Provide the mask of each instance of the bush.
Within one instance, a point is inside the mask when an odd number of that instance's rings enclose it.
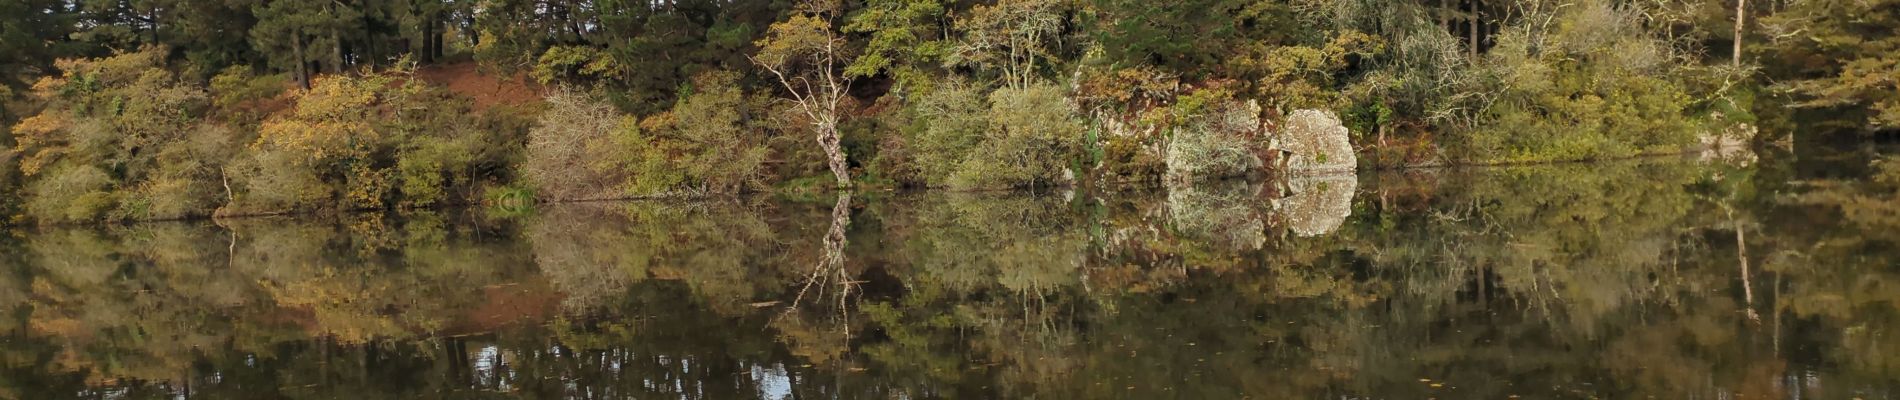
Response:
[[[652,133],[665,141],[666,154],[675,155],[672,168],[684,171],[689,180],[687,190],[705,193],[733,193],[758,188],[769,148],[766,142],[763,112],[766,108],[763,99],[748,99],[737,83],[738,75],[727,72],[701,74],[693,80],[692,93],[684,96],[671,112],[670,126],[656,126]]]
[[[114,219],[133,220],[176,219],[208,215],[230,195],[224,191],[224,166],[243,149],[244,135],[239,131],[214,125],[206,125],[194,132],[187,141],[170,143],[159,150],[157,156],[159,167],[146,182],[141,183],[123,198],[124,203],[113,214]]]
[[[917,122],[913,129],[914,140],[910,141],[917,170],[924,183],[933,186],[949,186],[950,178],[960,166],[963,160],[982,139],[988,130],[987,105],[980,88],[959,82],[953,82],[942,86],[918,99],[913,108]]]
[[[296,92],[297,102],[290,110],[263,122],[250,159],[242,165],[239,184],[243,188],[233,201],[233,212],[269,212],[334,209],[377,209],[389,207],[420,207],[450,202],[461,203],[476,199],[478,183],[505,178],[495,169],[482,166],[506,162],[510,139],[482,132],[468,116],[468,102],[406,76],[406,70],[355,77],[334,76],[318,81],[310,90]]]
[[[1258,153],[1262,150],[1259,139],[1261,126],[1259,118],[1260,110],[1257,103],[1236,101],[1220,90],[1204,90],[1185,98],[1210,97],[1201,101],[1183,101],[1177,104],[1177,113],[1183,116],[1184,121],[1170,135],[1166,158],[1167,180],[1179,183],[1248,175],[1258,171],[1263,165]]]
[[[243,190],[227,207],[225,212],[238,214],[288,211],[295,206],[305,204],[317,204],[330,199],[330,189],[302,155],[288,150],[263,149],[250,152],[233,161],[231,168],[231,180]]]
[[[549,98],[550,108],[531,132],[523,173],[544,199],[557,201],[607,198],[675,195],[726,194],[755,189],[761,184],[766,158],[770,153],[761,111],[765,109],[763,99],[746,97],[737,84],[735,74],[720,72],[700,75],[687,94],[672,110],[648,117],[636,124],[605,104],[571,91],[560,92]]]
[[[405,207],[425,207],[458,200],[450,191],[454,188],[472,188],[473,172],[463,167],[472,165],[482,144],[477,136],[464,136],[443,140],[433,140],[420,142],[414,147],[398,154],[396,170],[399,187],[404,199],[401,205]],[[460,196],[463,200],[469,196]]]
[[[610,53],[593,47],[583,46],[556,46],[548,49],[539,56],[532,73],[537,81],[544,84],[559,82],[579,83],[596,81],[612,77],[622,68]]]
[[[43,223],[81,222],[101,219],[114,205],[113,180],[104,170],[88,165],[62,165],[44,173],[30,184],[26,209],[29,215]]]
[[[1483,162],[1533,162],[1623,157],[1651,151],[1675,150],[1695,142],[1696,136],[1686,108],[1692,101],[1683,85],[1677,81],[1676,57],[1669,44],[1638,29],[1640,17],[1632,11],[1616,8],[1601,2],[1592,2],[1558,14],[1560,24],[1546,33],[1530,29],[1513,29],[1501,34],[1485,65],[1487,75],[1495,77],[1499,95],[1495,104],[1484,112],[1482,127],[1461,132],[1448,143],[1457,158]],[[1537,45],[1539,38],[1550,45]]]
[[[1040,84],[1021,89],[1005,88],[992,92],[985,134],[966,156],[950,179],[951,186],[964,189],[1049,186],[1070,184],[1074,179],[1070,164],[1079,159],[1081,141],[1087,128],[1073,113],[1061,87],[1049,84]]]
[[[548,110],[542,114],[536,126],[529,131],[529,139],[522,167],[523,176],[543,199],[559,201],[617,197],[620,189],[629,177],[625,169],[615,162],[617,144],[614,140],[615,133],[632,124],[609,105],[572,90],[560,90],[547,97]]]
[[[18,135],[13,151],[20,155],[19,169],[29,181],[27,212],[43,222],[68,222],[97,219],[149,218],[156,204],[165,218],[204,215],[213,199],[203,188],[208,173],[228,158],[229,150],[199,152],[205,131],[198,119],[208,101],[204,91],[164,69],[165,48],[148,48],[138,52],[117,54],[106,58],[62,60],[56,63],[61,75],[43,78],[34,85],[34,94],[45,106],[38,114],[25,119],[11,129]]]
[[[256,123],[262,120],[266,114],[275,110],[262,104],[263,101],[277,97],[290,87],[290,78],[284,74],[254,75],[249,67],[235,66],[225,70],[211,79],[210,88],[213,94],[212,103],[225,120],[247,125]]]

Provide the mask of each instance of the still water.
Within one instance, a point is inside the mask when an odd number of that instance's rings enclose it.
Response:
[[[1185,187],[1025,194],[863,193],[845,197],[699,202],[621,202],[557,205],[519,214],[478,210],[384,216],[273,218],[25,230],[0,239],[0,398],[243,398],[920,399],[924,398],[1163,399],[1443,398],[1890,399],[1900,395],[1900,167],[1881,179],[1866,154],[1768,161],[1669,158],[1588,164],[1418,171]]]

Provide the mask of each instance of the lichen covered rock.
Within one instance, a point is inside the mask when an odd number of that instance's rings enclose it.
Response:
[[[1326,173],[1355,171],[1357,163],[1356,156],[1350,142],[1349,131],[1334,112],[1302,108],[1290,113],[1273,133],[1271,148],[1280,154],[1282,158],[1278,164],[1285,172],[1304,173]]]

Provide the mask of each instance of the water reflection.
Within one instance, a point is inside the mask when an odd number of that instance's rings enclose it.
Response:
[[[516,218],[457,212],[323,221],[256,219],[33,231],[0,240],[0,398],[124,397],[297,398],[527,397],[532,398],[1494,398],[1754,398],[1888,398],[1900,384],[1900,218],[1900,161],[1876,165],[1863,183],[1803,179],[1802,167],[1771,163],[1743,165],[1670,159],[1601,164],[1454,170],[1089,193],[854,195],[805,201],[571,204]]]

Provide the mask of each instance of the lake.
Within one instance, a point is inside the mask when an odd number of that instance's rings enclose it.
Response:
[[[0,237],[0,398],[345,398],[729,399],[1122,398],[1148,399],[1445,398],[1885,399],[1900,396],[1900,191],[1900,175],[1871,181],[1873,149],[1820,157],[1667,157],[1602,163],[1422,170],[1190,186],[1007,193],[882,192],[701,202],[610,202],[546,205],[530,211],[469,210],[333,217],[252,218],[97,227],[31,228]]]

